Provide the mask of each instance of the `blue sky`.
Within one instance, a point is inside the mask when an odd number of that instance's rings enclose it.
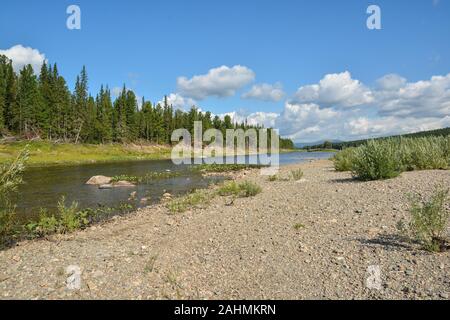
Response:
[[[71,86],[82,65],[87,67],[91,90],[94,94],[102,83],[114,88],[125,83],[139,95],[156,102],[165,94],[172,94],[173,102],[184,108],[193,103],[216,114],[233,113],[237,121],[245,117],[278,127],[282,134],[289,135],[297,141],[313,141],[327,138],[350,139],[440,127],[450,125],[450,78],[446,77],[450,71],[450,0],[343,1],[255,0],[125,1],[23,1],[3,1],[0,16],[0,51],[13,54],[7,50],[17,45],[38,50],[50,62],[56,62]],[[66,29],[66,7],[76,3],[81,9],[81,30]],[[381,9],[382,30],[370,30],[366,27],[367,7],[376,3]],[[380,90],[380,82],[390,86]],[[313,97],[304,92],[314,91]],[[444,77],[433,82],[435,76]],[[419,86],[425,80],[426,88]],[[397,77],[382,78],[390,74]],[[256,85],[252,94],[247,93]]]

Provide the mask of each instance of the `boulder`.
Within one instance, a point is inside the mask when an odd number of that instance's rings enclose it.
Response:
[[[100,189],[112,189],[113,187],[113,185],[111,184],[102,184],[104,185],[100,185],[99,188]]]
[[[105,185],[110,183],[112,179],[112,178],[104,176],[98,175],[100,176],[94,176],[89,179],[86,183],[88,185]]]
[[[136,186],[132,183],[128,181],[122,180],[124,181],[119,181],[113,184],[115,185],[112,186],[117,187],[134,187]]]

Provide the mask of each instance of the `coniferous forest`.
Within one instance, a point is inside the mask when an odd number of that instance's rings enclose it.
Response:
[[[231,117],[227,115],[223,119],[208,112],[200,112],[194,105],[186,112],[175,108],[169,104],[166,97],[163,103],[153,103],[143,98],[139,108],[136,94],[124,85],[120,94],[113,101],[110,89],[106,86],[101,86],[100,90],[94,97],[89,93],[88,76],[85,66],[77,77],[74,90],[71,92],[64,77],[60,75],[57,64],[50,65],[46,63],[42,65],[39,76],[35,74],[31,65],[26,65],[18,74],[14,71],[12,61],[5,56],[0,55],[0,135],[13,135],[25,139],[39,138],[52,141],[98,144],[115,142],[124,143],[142,140],[158,144],[169,144],[173,130],[183,128],[193,131],[194,121],[202,121],[204,131],[213,127],[225,133],[226,129],[240,129],[259,128],[242,123],[233,123]],[[280,139],[280,148],[290,149],[294,147],[290,139]]]

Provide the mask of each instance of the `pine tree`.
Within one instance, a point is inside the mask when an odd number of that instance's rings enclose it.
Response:
[[[4,111],[4,121],[8,130],[13,132],[18,133],[19,127],[18,117],[17,94],[17,76],[14,71],[12,65],[12,61],[8,60],[5,68],[6,84],[5,104]]]
[[[79,141],[80,137],[83,138],[87,137],[89,135],[88,120],[89,115],[88,110],[88,79],[86,69],[84,65],[79,76],[77,76],[74,95],[72,100],[74,104],[75,114],[76,119],[74,124],[77,131],[75,140],[76,144]]]
[[[102,84],[99,95],[97,95],[96,104],[97,108],[96,117],[95,141],[103,143],[111,142],[113,137],[112,132],[112,105],[110,93],[108,88],[104,89]]]
[[[60,139],[72,142],[104,143],[113,142],[130,142],[142,139],[160,144],[170,143],[171,133],[176,129],[184,128],[193,133],[194,121],[202,121],[204,131],[213,128],[219,129],[225,134],[226,129],[240,128],[245,129],[260,126],[249,126],[247,122],[234,124],[230,116],[225,116],[222,121],[217,115],[212,120],[212,114],[208,112],[201,112],[194,106],[187,112],[172,107],[165,95],[164,101],[155,105],[143,98],[141,107],[139,110],[135,93],[124,86],[118,97],[112,102],[110,90],[102,86],[95,99],[89,94],[86,67],[82,68],[81,73],[77,77],[74,91],[71,93],[64,78],[60,75],[56,63],[52,66],[44,62],[41,68],[39,78],[34,74],[32,67],[28,65],[21,70],[19,76],[14,72],[11,59],[0,55],[0,134],[7,131],[14,134],[22,134],[28,137],[37,136],[51,140]],[[292,141],[283,139],[282,144],[286,146],[292,146]]]
[[[19,113],[18,111],[19,132],[27,136],[34,136],[39,134],[39,129],[38,114],[40,113],[42,102],[38,86],[38,81],[31,65],[26,65],[20,73],[19,82],[19,88],[17,98]]]
[[[4,113],[6,106],[6,64],[3,62],[6,61],[6,57],[2,56],[0,56],[0,136],[1,136],[5,127],[5,122]]]

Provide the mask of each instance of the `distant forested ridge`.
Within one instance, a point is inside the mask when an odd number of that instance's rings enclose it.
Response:
[[[327,141],[320,145],[308,146],[303,149],[309,150],[325,148],[328,149],[334,149],[339,150],[350,147],[357,147],[366,143],[369,139],[365,139],[363,140],[359,140],[347,142],[333,142]],[[392,136],[388,137],[383,137],[372,139],[375,140],[381,140],[391,138],[398,138],[402,137],[413,138],[423,137],[438,136],[450,136],[450,127],[448,128],[438,129],[429,131],[425,131],[408,134]]]
[[[92,143],[131,142],[142,140],[159,144],[169,144],[173,129],[184,128],[193,131],[194,121],[202,121],[204,131],[211,128],[221,130],[224,134],[226,129],[245,129],[254,128],[259,129],[263,127],[248,125],[246,121],[242,123],[233,123],[231,116],[225,116],[223,120],[217,116],[212,116],[211,112],[201,112],[194,106],[187,112],[172,107],[165,96],[164,102],[155,104],[142,98],[140,108],[134,91],[125,87],[113,102],[110,89],[103,85],[95,97],[89,94],[88,85],[88,76],[85,66],[77,77],[74,92],[70,91],[65,79],[60,75],[57,65],[43,64],[39,75],[35,75],[31,65],[25,66],[18,74],[13,70],[12,61],[5,56],[0,55],[0,135],[14,135],[25,139],[40,138],[55,141]],[[280,148],[293,148],[293,142],[288,139],[281,139]]]

